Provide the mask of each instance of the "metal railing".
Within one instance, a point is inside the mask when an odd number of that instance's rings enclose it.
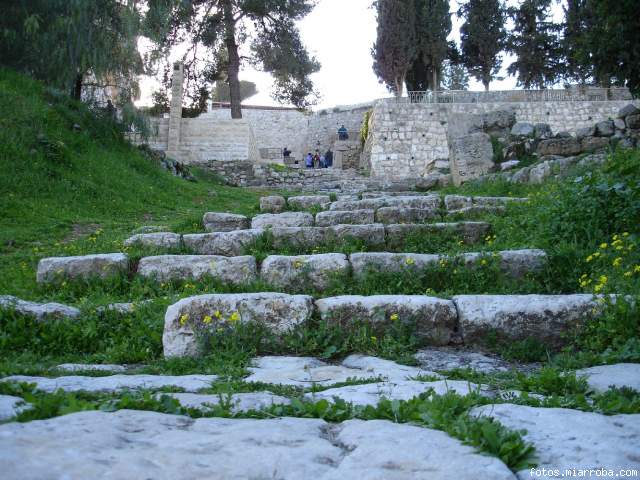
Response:
[[[454,90],[440,91],[436,93],[429,91],[410,91],[406,97],[395,98],[395,101],[403,103],[464,103],[521,102],[566,101],[596,101],[619,100],[631,100],[632,96],[627,88],[610,88],[588,87],[578,88],[539,90],[478,91],[462,91]]]

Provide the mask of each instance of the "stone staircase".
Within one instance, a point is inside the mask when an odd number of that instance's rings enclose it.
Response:
[[[529,478],[528,467],[513,471],[497,458],[483,455],[443,431],[382,420],[349,420],[338,423],[286,415],[303,402],[349,402],[358,409],[373,408],[384,399],[403,401],[451,394],[476,395],[490,405],[474,407],[469,413],[470,418],[491,418],[514,430],[528,429],[523,438],[537,448],[538,465],[546,468],[602,465],[640,467],[638,443],[627,440],[640,436],[640,415],[609,416],[576,410],[519,405],[523,398],[546,398],[541,394],[499,389],[479,381],[456,380],[439,371],[470,367],[478,374],[536,367],[511,364],[467,348],[483,344],[490,331],[513,343],[533,337],[552,347],[561,346],[565,333],[601,311],[601,301],[588,294],[542,295],[454,295],[449,299],[426,295],[321,295],[335,280],[360,281],[370,275],[390,273],[406,280],[446,262],[470,270],[491,261],[515,283],[546,268],[548,258],[542,250],[466,251],[453,255],[402,251],[409,236],[456,235],[464,245],[477,244],[492,231],[489,222],[460,220],[471,214],[507,214],[511,205],[528,199],[375,193],[358,196],[263,197],[260,214],[253,217],[217,212],[205,212],[202,225],[209,233],[189,234],[162,232],[134,234],[124,244],[173,253],[145,256],[133,262],[127,253],[117,253],[41,259],[36,281],[51,286],[63,281],[105,280],[117,275],[134,275],[158,282],[215,279],[241,293],[201,294],[180,299],[166,308],[163,336],[164,357],[171,359],[215,353],[199,337],[239,324],[259,323],[278,336],[315,320],[344,328],[362,321],[382,330],[401,324],[410,325],[416,338],[430,346],[417,353],[415,367],[354,353],[335,365],[310,357],[266,356],[255,358],[243,385],[261,389],[221,395],[214,387],[225,380],[217,375],[151,375],[140,372],[141,366],[61,364],[45,376],[12,375],[0,379],[0,384],[30,383],[40,393],[79,392],[102,396],[145,391],[154,399],[177,404],[179,415],[133,410],[81,412],[42,421],[0,424],[0,462],[9,478],[98,478],[108,474],[115,478],[300,478],[343,479],[366,478],[480,478],[503,479]],[[610,385],[640,389],[640,370],[637,365],[620,364],[581,370],[593,391],[605,392]],[[41,304],[0,296],[0,306],[46,321],[56,317],[81,321],[81,310],[58,304]],[[293,245],[309,254],[295,255],[270,254],[263,259],[243,253],[247,246],[268,235],[275,250]],[[32,407],[18,397],[0,394],[0,421],[8,421]],[[355,240],[365,250],[355,253],[313,253],[314,248]],[[134,307],[129,303],[104,307],[126,314]],[[252,292],[251,284],[269,285],[271,291]],[[285,388],[296,388],[297,396],[279,393]],[[237,418],[196,418],[221,414]]]

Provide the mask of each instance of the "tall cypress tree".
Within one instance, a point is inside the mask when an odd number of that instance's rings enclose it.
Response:
[[[561,75],[563,69],[561,61],[562,51],[558,35],[560,27],[552,22],[549,11],[551,0],[524,0],[519,7],[510,9],[510,14],[514,22],[514,27],[508,40],[508,49],[518,57],[508,68],[508,73],[513,76],[517,76],[517,84],[527,89],[532,88],[543,88],[556,82]]]
[[[379,0],[374,3],[377,13],[377,38],[372,50],[374,72],[382,83],[397,96],[401,96],[407,75],[418,55],[415,33],[415,15],[414,0]]]
[[[460,30],[461,36],[462,62],[470,74],[484,85],[485,90],[489,91],[489,85],[498,73],[502,64],[500,53],[505,48],[507,35],[505,27],[506,16],[505,7],[500,0],[470,0],[467,4],[463,5],[458,12],[458,16],[463,17],[465,21]]]
[[[589,79],[593,77],[593,66],[590,49],[588,42],[588,33],[592,26],[592,16],[587,4],[587,0],[566,0],[566,4],[564,7],[565,18],[562,30],[563,35],[562,42],[563,53],[565,58],[565,78],[572,80],[576,80],[582,83],[587,83]]]
[[[449,12],[449,0],[418,0],[420,7],[417,11],[416,34],[419,46],[419,53],[426,68],[429,88],[433,91],[437,91],[439,87],[443,61],[446,59],[449,52],[449,44],[446,39],[452,29],[451,15]]]

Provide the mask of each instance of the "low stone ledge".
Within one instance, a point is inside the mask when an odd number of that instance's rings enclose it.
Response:
[[[252,256],[241,256],[229,257],[213,255],[166,255],[162,256],[146,257],[141,259],[138,268],[138,274],[147,278],[153,278],[159,281],[180,280],[196,280],[209,276],[222,282],[236,284],[248,284],[258,279],[256,258]]]
[[[260,197],[260,211],[266,213],[280,213],[285,210],[286,206],[286,201],[284,197],[275,195],[273,196]]]
[[[501,338],[509,340],[523,340],[531,337],[551,346],[560,346],[562,334],[584,323],[598,306],[591,294],[574,294],[572,295],[461,295],[452,297],[458,312],[460,328],[466,343],[482,343],[489,332],[496,332]]]
[[[506,206],[511,203],[525,203],[529,201],[529,199],[525,197],[472,197],[473,205],[483,206],[487,207],[488,206]]]
[[[218,212],[208,212],[204,214],[203,221],[204,229],[210,232],[224,232],[247,229],[250,228],[250,221],[248,217],[242,215]]]
[[[327,240],[341,243],[351,239],[359,240],[369,247],[376,248],[385,247],[385,234],[384,225],[380,224],[370,224],[366,225],[336,225],[331,227],[327,227]]]
[[[362,224],[371,224],[375,222],[375,211],[373,210],[362,209],[360,210],[344,211],[330,210],[317,213],[315,219],[316,226],[323,227],[345,224],[351,224],[355,225]]]
[[[198,335],[241,322],[241,323],[256,322],[264,325],[275,333],[283,333],[308,320],[313,312],[313,298],[305,295],[290,295],[278,293],[247,293],[243,294],[222,294],[204,295],[186,298],[170,306],[166,311],[163,337],[164,357],[196,356],[202,353]]]
[[[414,208],[428,210],[436,210],[442,207],[442,198],[438,195],[426,195],[422,196],[407,196],[383,197],[385,204],[384,206],[391,207]]]
[[[459,210],[463,208],[467,208],[472,206],[473,202],[473,198],[468,196],[454,195],[446,195],[444,198],[444,203],[446,210],[450,211],[453,210]]]
[[[544,268],[548,261],[548,257],[545,251],[537,249],[524,249],[520,250],[511,250],[495,252],[495,255],[499,256],[499,262],[501,270],[506,274],[514,278],[521,278],[530,273],[535,273],[539,272]],[[459,256],[467,267],[476,266],[481,262],[484,257],[492,255],[491,253],[466,253]]]
[[[290,208],[301,210],[307,210],[313,208],[319,208],[324,210],[330,206],[331,200],[329,195],[306,195],[304,196],[295,196],[287,198],[287,202]]]
[[[382,273],[387,272],[394,273],[415,271],[424,269],[438,264],[441,257],[439,255],[427,254],[397,253],[381,252],[368,252],[364,253],[354,253],[349,256],[353,274],[357,278],[362,278],[368,273]]]
[[[458,215],[465,216],[485,214],[489,214],[500,215],[505,213],[507,209],[503,206],[479,205],[471,205],[473,206],[463,208],[456,210],[450,210],[447,212],[447,216],[450,217]]]
[[[468,244],[478,243],[490,230],[490,224],[483,222],[456,222],[452,223],[414,224],[393,224],[385,226],[387,245],[390,248],[399,248],[404,246],[408,237],[416,235],[437,235],[447,231],[452,232],[460,237],[461,240]]]
[[[212,255],[235,256],[241,255],[244,248],[252,242],[257,240],[265,231],[261,229],[250,229],[246,230],[239,230],[228,232],[224,232],[201,234],[190,234],[182,236],[185,247],[196,254],[205,255]]]
[[[290,246],[295,248],[312,249],[325,243],[327,238],[327,228],[323,227],[279,227],[269,230],[273,240],[273,245],[276,249]]]
[[[376,212],[376,221],[383,224],[419,223],[433,220],[440,219],[440,214],[438,210],[429,208],[395,207],[381,207]]]
[[[328,254],[289,256],[272,255],[266,258],[261,264],[261,279],[272,286],[282,288],[302,286],[320,289],[326,288],[333,277],[349,274],[349,264],[346,255],[337,253]]]
[[[23,300],[13,296],[5,295],[0,296],[0,308],[7,309],[13,309],[17,314],[33,317],[38,320],[42,320],[52,318],[73,319],[78,318],[81,314],[79,309],[69,306],[57,303],[38,303]]]
[[[388,325],[394,322],[414,322],[417,335],[435,345],[445,345],[454,340],[457,333],[457,315],[455,306],[452,301],[431,297],[415,295],[389,295],[361,296],[347,295],[316,300],[316,306],[322,319],[332,324],[347,326],[357,321],[367,322],[380,326]]]
[[[55,283],[67,279],[83,279],[98,278],[105,279],[128,271],[129,265],[129,259],[127,255],[122,253],[114,253],[110,254],[101,254],[81,256],[59,257],[51,257],[41,259],[38,265],[37,272],[37,283]]]
[[[135,246],[168,249],[177,249],[181,247],[181,235],[169,232],[156,232],[158,233],[136,234],[124,241],[124,246]]]
[[[285,212],[277,214],[261,214],[254,217],[251,221],[251,229],[264,228],[293,227],[306,227],[314,225],[314,218],[310,213],[302,212]]]
[[[385,198],[367,198],[369,199],[357,200],[346,200],[333,202],[330,206],[330,210],[346,211],[359,210],[375,210],[384,206],[386,206]]]

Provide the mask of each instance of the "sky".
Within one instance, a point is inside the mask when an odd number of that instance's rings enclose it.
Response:
[[[303,41],[309,52],[321,62],[321,70],[311,77],[320,96],[320,102],[313,108],[316,110],[341,105],[349,105],[368,102],[376,99],[390,96],[385,86],[379,83],[372,69],[371,49],[376,37],[376,24],[375,11],[371,7],[372,0],[319,0],[314,10],[298,24]],[[280,105],[270,97],[272,81],[268,74],[245,67],[240,74],[240,79],[256,82],[259,93],[243,102],[254,105]],[[506,67],[513,61],[513,57],[503,54],[503,70],[500,74],[504,79],[491,82],[490,90],[508,90],[516,88],[516,79],[506,75]],[[158,84],[154,78],[145,77],[140,80],[142,95],[138,105],[151,105],[151,94]],[[462,21],[454,14],[452,18],[453,27],[449,39],[459,44],[459,32]],[[562,19],[562,7],[558,4],[553,4],[553,14],[556,21]],[[482,84],[471,78],[469,90],[483,90]],[[451,0],[450,12],[455,12],[458,8],[458,0]],[[180,57],[179,48],[172,53],[171,61]],[[517,0],[508,0],[508,4],[517,4]]]

